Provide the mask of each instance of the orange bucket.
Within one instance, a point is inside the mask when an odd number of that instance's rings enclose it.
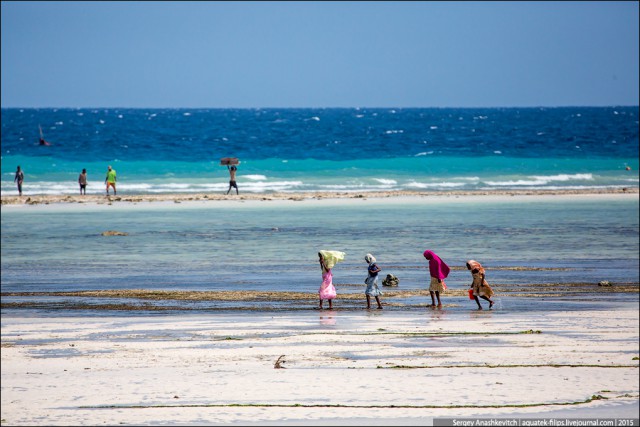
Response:
[[[473,294],[473,290],[471,287],[468,291],[469,298],[470,300],[474,300],[475,299]]]

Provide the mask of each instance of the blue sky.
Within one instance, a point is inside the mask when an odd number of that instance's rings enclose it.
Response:
[[[638,2],[396,2],[182,2],[40,2],[2,1],[1,28],[1,107],[139,107],[232,108],[305,107],[495,107],[639,105]]]

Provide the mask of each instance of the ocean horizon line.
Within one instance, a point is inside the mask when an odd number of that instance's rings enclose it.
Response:
[[[134,110],[203,110],[207,111],[230,110],[247,110],[251,111],[262,110],[381,110],[391,110],[395,109],[400,110],[489,110],[494,109],[498,110],[515,109],[569,109],[574,108],[578,109],[583,108],[587,109],[598,108],[640,108],[639,104],[634,105],[620,104],[604,104],[600,105],[530,105],[508,106],[314,106],[265,106],[261,107],[251,106],[224,107],[190,106],[74,106],[23,106],[19,107],[13,106],[1,106],[0,110],[112,110],[125,109]]]

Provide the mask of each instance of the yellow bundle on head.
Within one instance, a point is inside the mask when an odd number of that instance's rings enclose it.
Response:
[[[318,251],[322,256],[324,260],[326,268],[331,269],[335,264],[344,260],[346,254],[340,251],[322,250]]]

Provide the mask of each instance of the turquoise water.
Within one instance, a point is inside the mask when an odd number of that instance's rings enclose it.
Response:
[[[490,283],[596,283],[602,280],[637,284],[639,280],[639,247],[638,198],[506,198],[495,201],[490,198],[432,198],[409,199],[400,205],[384,199],[359,199],[341,205],[332,200],[286,203],[258,202],[141,204],[32,206],[6,205],[2,207],[2,292],[63,291],[103,289],[240,290],[293,291],[316,293],[321,279],[316,252],[322,248],[347,252],[346,261],[334,267],[334,284],[362,284],[366,274],[365,253],[375,254],[384,274],[393,273],[401,279],[401,290],[424,289],[427,283],[428,268],[421,252],[431,248],[454,268],[448,280],[450,288],[468,287],[469,273],[462,268],[470,257],[479,261],[487,268]],[[568,268],[560,271],[515,271],[499,267],[527,267]],[[103,237],[101,233],[108,230],[128,232],[128,236]]]
[[[16,167],[20,165],[25,174],[24,194],[78,194],[77,178],[82,168],[88,171],[88,194],[104,194],[103,184],[108,164],[117,170],[119,194],[227,192],[229,175],[226,167],[219,165],[219,159],[226,156],[240,157],[238,184],[241,192],[259,193],[305,191],[372,192],[386,190],[439,191],[454,190],[477,191],[491,189],[585,189],[639,187],[638,107],[573,107],[567,108],[420,109],[290,109],[199,110],[177,109],[2,109],[2,156],[1,191],[3,195],[18,194],[13,180]],[[39,126],[51,146],[39,146]]]

